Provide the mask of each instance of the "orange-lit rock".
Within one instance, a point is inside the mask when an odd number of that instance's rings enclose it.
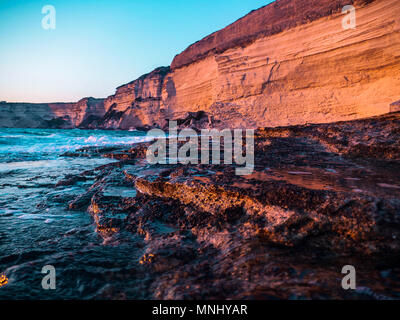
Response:
[[[213,115],[227,126],[252,126],[257,127],[328,122],[353,119],[390,112],[390,104],[400,98],[399,88],[400,82],[399,72],[400,68],[400,25],[398,21],[400,3],[396,0],[359,1],[355,3],[357,18],[357,29],[343,30],[342,25],[343,14],[338,9],[344,1],[279,1],[250,14],[232,25],[198,42],[176,57],[172,64],[173,72],[167,78],[173,85],[175,94],[164,90],[163,101],[176,117],[180,117],[184,112],[202,110]],[[250,41],[245,36],[246,32],[250,33]],[[269,25],[269,21],[274,21],[273,25]]]
[[[169,67],[162,67],[156,69],[150,73],[142,76],[142,77],[118,88],[117,89],[115,95],[108,97],[105,101],[105,108],[107,112],[103,119],[101,126],[108,128],[114,128],[127,129],[141,127],[152,126],[164,119],[162,108],[161,94],[165,75],[169,72]]]
[[[7,285],[8,283],[8,278],[4,275],[0,275],[0,288]]]
[[[280,0],[253,12],[229,26],[199,41],[175,57],[170,69],[160,68],[127,85],[118,88],[116,94],[106,99],[106,109],[110,116],[104,119],[102,126],[116,128],[163,126],[166,119],[185,119],[189,112],[204,111],[222,127],[259,127],[314,123],[324,123],[341,120],[348,120],[387,113],[391,110],[390,104],[400,98],[398,90],[400,83],[399,73],[400,67],[400,26],[397,18],[400,14],[400,6],[397,0],[332,1]],[[342,26],[344,16],[341,12],[343,6],[352,4],[356,7],[357,29],[344,30]]]
[[[393,102],[399,100],[400,40],[400,4],[397,0],[280,0],[252,12],[229,26],[197,42],[175,57],[171,66],[158,68],[130,83],[117,88],[116,93],[102,102],[83,101],[72,104],[42,104],[38,105],[14,104],[1,104],[2,112],[0,126],[45,126],[47,120],[57,118],[64,119],[72,126],[119,129],[163,127],[167,119],[184,119],[191,113],[204,111],[215,126],[226,127],[260,127],[329,122],[355,119],[377,115],[397,110]],[[356,8],[356,28],[345,30],[342,25],[342,8],[350,3]],[[29,114],[29,119],[24,118],[23,114]]]

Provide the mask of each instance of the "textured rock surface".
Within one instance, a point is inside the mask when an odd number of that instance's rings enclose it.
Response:
[[[169,71],[170,67],[160,67],[132,82],[117,88],[115,95],[108,97],[105,101],[105,108],[107,112],[102,121],[101,127],[126,129],[150,126],[154,126],[164,119],[163,108],[161,98],[162,89],[165,76]]]
[[[216,53],[221,53],[231,48],[238,47],[243,47],[251,43],[258,38],[270,36],[300,25],[309,23],[320,18],[339,12],[346,5],[354,4],[354,0],[314,0],[304,1],[278,0],[271,4],[253,11],[244,17],[220,31],[216,32],[193,44],[182,53],[176,56],[171,65],[172,69],[179,68]]]
[[[255,169],[253,175],[238,177],[233,166],[227,165],[150,165],[144,159],[149,143],[136,145],[129,149],[122,147],[111,149],[84,149],[71,156],[103,155],[119,161],[59,182],[57,186],[77,184],[85,177],[94,182],[85,192],[69,202],[70,210],[87,209],[91,215],[97,232],[107,244],[117,246],[130,242],[137,263],[133,273],[122,273],[126,281],[135,285],[99,292],[99,298],[131,297],[153,299],[378,299],[399,298],[400,206],[400,153],[399,136],[400,113],[354,121],[319,125],[297,126],[258,130],[256,134]],[[349,264],[355,266],[357,271],[357,290],[341,290],[342,267]],[[381,152],[356,152],[375,149]]]
[[[400,100],[396,102],[395,102],[390,105],[391,108],[390,109],[391,112],[396,112],[400,111]]]

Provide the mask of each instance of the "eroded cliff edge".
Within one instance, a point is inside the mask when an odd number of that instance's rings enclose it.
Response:
[[[215,127],[259,127],[319,123],[356,119],[383,114],[394,110],[393,103],[399,100],[400,71],[400,3],[396,0],[278,0],[273,3],[254,11],[227,27],[197,42],[175,57],[170,67],[162,67],[129,83],[118,88],[115,94],[105,99],[100,112],[81,115],[73,122],[76,127],[121,129],[163,127],[167,119],[187,119],[191,114],[201,111],[207,115],[207,122]],[[350,4],[356,8],[356,28],[345,30],[342,26],[342,7]],[[73,103],[61,106],[71,111],[63,113],[74,114]],[[57,106],[58,116],[64,116]]]

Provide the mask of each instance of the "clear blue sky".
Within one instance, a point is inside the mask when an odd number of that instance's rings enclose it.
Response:
[[[209,34],[226,26],[251,11],[271,2],[271,0],[150,0],[50,0],[44,1],[0,0],[0,100],[34,102],[76,101],[85,96],[105,97],[114,93],[116,87],[133,80],[159,66],[169,65],[176,54],[184,50],[187,46]],[[56,30],[46,30],[42,29],[42,8],[46,5],[53,5],[56,10]]]

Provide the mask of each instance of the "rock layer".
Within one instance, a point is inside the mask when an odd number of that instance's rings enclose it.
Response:
[[[399,88],[400,50],[400,25],[397,18],[400,13],[400,4],[395,0],[355,1],[332,1],[280,0],[253,12],[224,29],[215,33],[196,43],[174,58],[170,72],[162,68],[162,76],[154,76],[157,70],[149,75],[147,80],[142,79],[119,90],[109,101],[115,102],[114,108],[124,112],[119,121],[141,126],[163,126],[164,119],[185,119],[189,113],[202,111],[215,121],[212,125],[223,127],[258,127],[329,122],[354,119],[383,114],[395,109],[389,105],[400,98]],[[352,3],[356,9],[356,28],[344,30],[341,21],[346,17],[341,12],[342,8]],[[143,95],[152,102],[135,103],[136,97]],[[153,85],[155,90],[142,89],[142,82]],[[139,107],[132,111],[132,105]]]
[[[138,79],[117,88],[115,95],[108,97],[105,101],[105,107],[107,113],[102,120],[100,127],[126,129],[150,126],[155,126],[164,120],[164,116],[161,95],[165,76],[169,71],[170,67],[160,67],[148,74],[144,75]]]
[[[210,55],[223,52],[231,48],[247,46],[259,38],[270,36],[300,25],[306,24],[332,14],[340,12],[344,6],[354,4],[354,0],[316,0],[302,1],[280,0],[254,11],[223,29],[208,36],[192,45],[183,52],[175,57],[171,65],[172,69],[180,68],[202,59]]]

